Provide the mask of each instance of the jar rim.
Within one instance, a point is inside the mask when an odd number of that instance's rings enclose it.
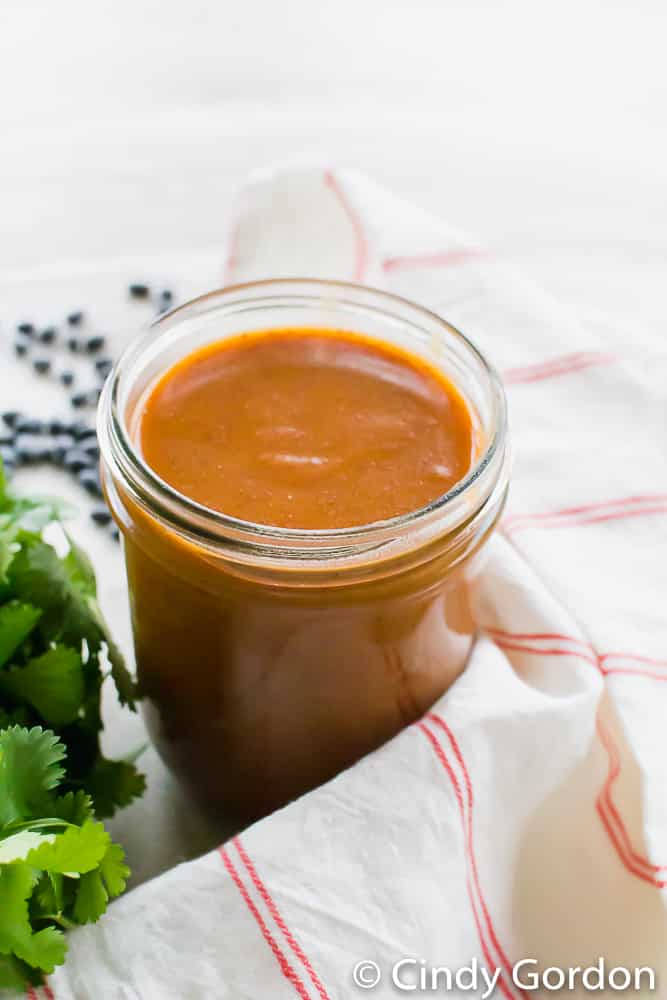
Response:
[[[245,543],[285,556],[287,545],[303,556],[309,548],[325,546],[339,553],[349,547],[367,549],[395,537],[396,533],[431,522],[447,513],[452,528],[465,519],[466,510],[455,510],[495,468],[488,490],[482,490],[477,510],[493,491],[506,464],[507,407],[504,389],[498,372],[471,340],[442,316],[406,298],[387,291],[349,282],[295,277],[266,279],[231,285],[205,293],[159,316],[144,334],[132,341],[116,363],[103,388],[98,411],[97,425],[101,454],[105,464],[121,473],[124,486],[130,487],[133,497],[144,503],[150,498],[150,509],[161,516],[170,526],[189,536],[238,546]],[[193,315],[208,313],[227,303],[238,304],[264,290],[271,299],[282,294],[320,301],[326,289],[376,302],[374,309],[387,314],[391,308],[405,310],[455,339],[473,360],[486,380],[492,408],[492,432],[484,450],[465,476],[444,493],[420,508],[386,519],[349,527],[322,529],[289,528],[247,521],[210,508],[182,494],[151,469],[133,442],[120,409],[120,388],[132,364],[149,345]],[[261,306],[261,297],[254,301]]]

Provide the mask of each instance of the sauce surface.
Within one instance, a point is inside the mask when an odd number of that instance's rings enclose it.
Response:
[[[139,417],[139,444],[145,461],[161,478],[184,495],[212,509],[250,522],[287,528],[322,529],[359,526],[417,510],[444,493],[465,476],[473,461],[474,437],[471,415],[459,391],[438,371],[413,354],[350,332],[296,328],[248,333],[214,343],[183,358],[156,383],[144,401]]]

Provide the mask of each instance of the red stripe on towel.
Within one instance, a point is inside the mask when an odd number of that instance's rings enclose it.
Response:
[[[641,655],[621,652],[609,652],[598,654],[593,646],[575,638],[556,633],[513,633],[491,628],[485,630],[499,648],[509,651],[515,651],[548,656],[573,656],[584,660],[597,667],[603,676],[618,676],[639,677],[656,680],[660,682],[667,682],[667,672],[663,674],[643,667],[611,666],[605,665],[610,661],[620,660],[667,669],[667,661]],[[571,644],[576,648],[530,645],[530,641],[559,641]]]
[[[501,959],[503,965],[511,979],[513,967],[503,949],[498,939],[480,887],[476,861],[473,849],[473,818],[474,800],[472,782],[460,746],[448,724],[439,715],[429,712],[428,717],[446,733],[456,759],[460,766],[464,777],[468,806],[468,834],[471,847],[471,856],[475,880],[480,897],[488,930],[495,948]]]
[[[386,258],[382,261],[382,266],[385,272],[407,269],[446,267],[466,262],[473,259],[489,256],[488,252],[478,248],[460,248],[451,250],[406,256],[398,256]]]
[[[291,965],[285,954],[275,940],[242,881],[225,847],[223,846],[218,849],[219,853],[228,872],[256,923],[263,937],[273,954],[284,977],[291,983],[301,1000],[312,1000],[304,984]]]
[[[532,653],[549,656],[570,656],[585,660],[597,668],[599,666],[597,658],[577,649],[561,649],[553,647],[549,648],[545,648],[527,645],[523,643],[513,643],[501,638],[496,638],[496,643],[499,647],[505,650]]]
[[[600,740],[607,753],[609,764],[607,776],[596,802],[597,811],[621,862],[627,870],[637,877],[654,885],[658,888],[664,888],[667,883],[664,879],[658,878],[658,873],[664,871],[667,867],[654,864],[634,850],[628,831],[612,799],[611,792],[614,784],[618,779],[621,769],[619,752],[608,729],[607,730],[598,719],[597,727]]]
[[[545,512],[510,515],[503,523],[504,530],[511,534],[531,527],[558,528],[578,526],[610,520],[662,513],[667,513],[667,493],[656,495],[635,496],[588,505]]]
[[[422,721],[416,725],[428,739],[437,757],[448,776],[453,788],[459,809],[464,837],[464,848],[469,869],[473,874],[476,894],[487,924],[491,928],[492,940],[497,940],[480,886],[474,850],[474,843],[472,837],[472,822],[469,814],[466,822],[466,811],[461,787],[439,738]],[[491,956],[477,908],[475,893],[468,874],[466,879],[469,898],[482,949],[490,971],[498,967]],[[501,978],[498,984],[505,997],[513,1000],[514,995],[505,982]],[[497,953],[504,965],[504,955],[501,949],[496,948]],[[426,717],[437,722],[438,716],[430,714]],[[513,982],[510,966],[510,981]]]
[[[531,641],[550,640],[559,640],[578,645],[588,651],[593,651],[593,647],[586,641],[560,633],[551,632],[535,633],[515,633],[500,629],[489,627],[483,627],[485,632],[493,638],[497,637],[504,638],[513,641],[527,640]]]
[[[609,761],[607,777],[596,799],[596,810],[620,861],[631,874],[660,888],[666,887],[667,882],[657,877],[658,873],[667,871],[667,865],[656,865],[635,850],[624,821],[613,800],[612,790],[621,773],[620,753],[609,730],[598,720],[598,734]],[[623,674],[630,676],[648,677],[661,681],[667,681],[667,674],[658,674],[644,669],[616,668],[605,667],[604,663],[610,659],[620,658],[641,663],[650,663],[667,667],[667,662],[640,655],[613,652],[597,654],[593,646],[578,639],[557,633],[511,633],[496,629],[487,629],[500,648],[547,656],[573,656],[595,665],[604,676],[611,674]],[[581,647],[577,649],[549,647],[544,648],[526,644],[540,639],[550,641],[560,641]],[[512,642],[506,639],[518,640]]]
[[[311,963],[289,929],[276,904],[259,875],[238,836],[232,842],[238,852],[239,856],[247,871],[255,888],[265,903],[277,927],[279,928],[294,954],[299,960],[307,972],[319,996],[324,1000],[330,1000],[329,995],[316,973]]]
[[[359,215],[354,208],[332,170],[326,170],[324,177],[326,185],[333,191],[349,220],[353,230],[356,250],[356,257],[353,275],[353,281],[361,282],[367,269],[368,263],[368,248],[363,226]]]
[[[603,676],[631,676],[644,678],[663,682],[667,681],[667,675],[660,674],[652,671],[642,669],[622,668],[607,668],[602,670]]]
[[[579,352],[554,358],[544,362],[531,365],[506,369],[503,373],[504,381],[508,384],[517,384],[534,382],[565,375],[601,365],[611,364],[619,360],[616,354],[597,352]]]
[[[599,660],[603,664],[612,659],[629,660],[657,667],[667,668],[667,660],[659,659],[642,655],[638,655],[619,652],[608,652],[600,655]],[[610,673],[621,672],[616,668],[603,668],[603,672]]]

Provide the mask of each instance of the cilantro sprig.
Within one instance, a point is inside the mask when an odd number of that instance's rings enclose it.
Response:
[[[46,539],[43,531],[56,523],[61,527],[67,512],[57,501],[15,496],[8,489],[0,462],[0,729],[16,724],[54,729],[66,750],[62,786],[63,792],[83,792],[91,797],[97,817],[106,817],[144,792],[144,780],[132,760],[109,760],[102,755],[100,747],[101,718],[100,705],[101,687],[107,675],[112,678],[122,704],[135,708],[135,684],[106,626],[97,601],[95,574],[87,555],[67,536],[68,551],[62,557]]]
[[[129,872],[122,851],[95,817],[90,796],[81,790],[60,794],[66,775],[65,747],[50,730],[12,726],[0,732],[0,989],[24,990],[27,983],[38,983],[64,961],[66,950],[65,929],[97,920],[104,912],[109,900],[123,892]]]

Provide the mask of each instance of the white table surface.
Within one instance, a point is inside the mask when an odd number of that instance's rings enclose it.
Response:
[[[70,308],[83,306],[120,347],[150,314],[122,297],[127,280],[146,276],[187,296],[220,283],[232,194],[252,167],[306,153],[361,168],[417,203],[477,235],[592,322],[612,323],[633,336],[665,328],[664,296],[667,279],[667,74],[664,55],[667,7],[662,0],[582,0],[549,5],[519,0],[493,4],[475,0],[340,0],[336,4],[250,0],[233,6],[196,0],[106,0],[92,4],[79,0],[5,0],[0,11],[0,401],[50,415],[63,397],[11,359],[11,330],[17,318],[58,319]],[[137,882],[216,843],[222,834],[188,806],[150,749],[142,759],[150,780],[146,798],[113,820],[114,831],[127,847]],[[132,656],[121,552],[81,514],[74,531],[97,565],[103,607],[124,650]],[[64,475],[31,470],[16,477],[19,488],[58,491],[85,509],[88,503]],[[118,714],[109,699],[107,744],[116,753],[143,738],[140,719]]]

